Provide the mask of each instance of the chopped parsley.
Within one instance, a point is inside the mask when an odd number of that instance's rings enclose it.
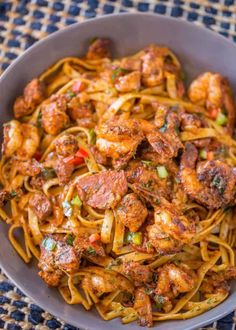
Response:
[[[114,70],[112,76],[112,81],[115,82],[117,78],[118,78],[125,75],[125,74],[129,73],[129,70],[127,70],[122,68],[118,68]]]
[[[71,99],[75,96],[77,95],[72,91],[68,91],[66,94],[66,97],[69,99]]]
[[[14,198],[15,197],[17,196],[17,192],[13,190],[10,192],[10,197]]]
[[[155,294],[157,295],[154,296],[154,300],[156,304],[156,308],[159,310],[161,310],[165,301],[165,298],[163,296]]]
[[[68,245],[74,246],[73,245],[73,241],[74,243],[75,236],[74,236],[71,234],[69,234],[66,241]]]
[[[45,180],[51,179],[55,177],[56,177],[56,173],[54,169],[50,168],[43,168],[41,172],[42,175]]]
[[[97,256],[97,252],[96,251],[92,246],[89,246],[86,250],[86,252],[92,256]]]
[[[224,178],[220,177],[222,176],[216,175],[215,175],[211,183],[211,186],[217,188],[217,189],[221,195],[222,194],[223,194],[225,190],[226,187]]]

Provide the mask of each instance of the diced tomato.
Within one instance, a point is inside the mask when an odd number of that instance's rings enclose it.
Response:
[[[67,164],[75,165],[79,165],[83,163],[84,161],[85,160],[81,157],[75,156],[77,155],[71,155],[73,156],[69,156],[63,159],[63,161]]]
[[[91,234],[89,237],[89,242],[92,243],[93,243],[101,239],[101,238],[99,233],[93,233],[95,234]]]
[[[207,151],[207,160],[213,160],[214,158],[214,152],[213,151],[209,151],[208,153]]]
[[[84,83],[78,80],[78,81],[75,82],[72,87],[72,91],[75,93],[82,92],[85,88],[86,87]]]
[[[219,109],[215,108],[211,110],[209,114],[210,118],[215,119],[216,119],[218,115]]]
[[[40,160],[42,156],[42,152],[38,150],[37,150],[34,155],[33,158],[34,158],[38,161],[40,161]]]
[[[86,152],[85,150],[81,148],[76,152],[75,156],[85,158],[89,157],[88,156],[87,150]]]

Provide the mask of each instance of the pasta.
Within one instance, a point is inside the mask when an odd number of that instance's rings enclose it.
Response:
[[[168,48],[151,45],[131,56],[113,60],[109,50],[110,41],[106,39],[94,39],[84,58],[70,57],[62,59],[29,83],[15,102],[13,108],[15,118],[4,125],[0,177],[2,188],[0,195],[0,218],[9,225],[9,240],[24,262],[29,263],[33,257],[38,259],[39,275],[46,284],[57,288],[67,304],[81,304],[88,312],[94,305],[104,321],[119,317],[124,324],[136,321],[142,326],[151,327],[155,321],[191,318],[213,308],[225,300],[229,293],[229,281],[236,278],[235,255],[236,218],[235,214],[236,192],[236,141],[234,137],[235,106],[228,81],[217,73],[207,72],[197,77],[187,89],[180,61]],[[16,233],[22,231],[24,246],[17,238]]]

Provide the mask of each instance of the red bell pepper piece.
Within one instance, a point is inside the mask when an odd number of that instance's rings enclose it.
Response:
[[[87,152],[88,151],[83,150],[85,149],[80,148],[76,153],[75,155],[78,157],[87,158],[89,156]]]
[[[101,239],[99,238],[101,238],[99,233],[93,233],[95,234],[91,234],[89,237],[89,242],[92,243],[96,242],[97,241]]]
[[[86,87],[84,83],[78,80],[78,81],[75,82],[72,87],[72,91],[75,93],[82,92],[85,88]]]

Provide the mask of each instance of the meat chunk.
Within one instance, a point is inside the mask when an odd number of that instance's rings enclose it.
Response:
[[[79,95],[78,97],[74,97],[68,104],[68,111],[67,111],[71,119],[77,122],[78,125],[84,127],[89,128],[93,128],[95,125],[94,111],[93,106],[90,102],[82,103],[81,102]]]
[[[63,157],[59,157],[56,162],[54,168],[56,173],[59,180],[59,184],[62,185],[64,185],[68,183],[73,172],[75,167],[74,166],[73,164],[66,163],[63,161]]]
[[[125,194],[128,188],[127,183],[124,172],[122,171],[119,172],[114,170],[115,171],[108,171],[81,178],[78,181],[77,187],[80,198],[90,206],[96,208],[101,209],[105,209],[114,208]]]
[[[140,78],[141,80],[141,75],[139,71],[134,71],[123,76],[119,77],[115,80],[115,88],[120,92],[125,93],[139,90],[141,85]]]
[[[41,171],[42,167],[40,163],[37,160],[33,159],[29,159],[31,160],[21,161],[15,161],[15,167],[20,174],[27,176],[31,176],[33,177],[38,175]]]
[[[62,136],[58,139],[57,140],[55,144],[56,148],[56,153],[61,156],[66,157],[74,154],[78,149],[78,144],[77,140],[75,136],[71,134],[67,134],[69,135],[64,135]]]
[[[146,51],[142,58],[142,82],[144,86],[151,87],[158,85],[159,85],[163,82],[164,78],[164,61],[163,57],[158,54],[156,47],[150,46]]]
[[[59,95],[61,96],[52,96],[49,100],[42,104],[41,113],[42,111],[42,125],[45,132],[52,135],[56,135],[67,126],[69,122],[69,118],[66,113],[67,105],[66,99],[65,99],[63,95]]]
[[[123,58],[120,63],[120,67],[123,69],[130,71],[141,71],[141,59],[137,58]]]
[[[111,44],[111,42],[109,39],[103,38],[97,38],[89,47],[88,51],[86,55],[86,58],[90,60],[102,59],[103,58],[111,57],[111,52],[110,54],[109,48]]]
[[[135,284],[135,286],[139,286],[143,284],[146,284],[152,281],[153,274],[151,270],[148,266],[144,265],[141,265],[140,263],[132,261],[128,262],[123,263],[122,268],[122,273],[127,276],[130,277]]]
[[[23,116],[31,114],[36,108],[43,100],[44,96],[44,88],[43,83],[39,81],[40,80],[36,78],[26,85],[26,86],[23,93],[23,96],[18,97],[15,102],[13,108],[14,114],[16,118],[19,118]]]
[[[160,179],[155,168],[150,167],[139,161],[135,160],[136,161],[130,161],[125,171],[127,179],[129,183],[133,184],[134,188],[146,199],[152,198],[152,196],[157,198],[161,196],[168,199],[172,196],[171,186],[169,183],[168,179]]]
[[[129,194],[124,196],[118,206],[116,211],[116,215],[125,226],[128,227],[131,232],[136,232],[141,226],[145,220],[148,214],[147,208],[145,206],[135,193],[131,193]]]
[[[135,295],[134,308],[137,312],[139,317],[139,321],[141,326],[146,326],[151,327],[153,324],[152,313],[152,309],[150,297],[145,293],[145,288],[141,287],[135,291]]]
[[[73,247],[67,243],[66,237],[64,237],[61,235],[47,235],[41,243],[40,247],[41,253],[39,263],[38,265],[41,270],[38,274],[46,281],[47,285],[58,286],[61,278],[63,274],[63,271],[68,273],[72,273],[78,270],[80,262],[80,256],[77,255]]]
[[[41,221],[45,220],[52,212],[52,208],[50,200],[42,193],[39,192],[32,195],[29,201],[29,206],[33,211],[35,214],[39,219]]]
[[[127,162],[134,154],[137,148],[140,143],[144,138],[139,122],[135,119],[127,119],[125,120],[118,116],[115,116],[106,122],[98,127],[96,131],[97,137],[96,145],[98,149],[103,155],[112,159],[112,163],[114,167],[118,168],[127,163]]]
[[[173,112],[166,117],[166,124],[162,128],[158,130],[153,124],[145,120],[141,120],[141,126],[144,133],[148,141],[158,155],[159,159],[159,163],[163,164],[167,162],[178,155],[178,151],[183,148],[182,143],[178,135],[179,122],[177,114]]]
[[[63,276],[63,272],[60,270],[56,270],[52,272],[45,271],[41,270],[38,274],[44,280],[48,286],[56,287],[59,286],[61,277]]]

